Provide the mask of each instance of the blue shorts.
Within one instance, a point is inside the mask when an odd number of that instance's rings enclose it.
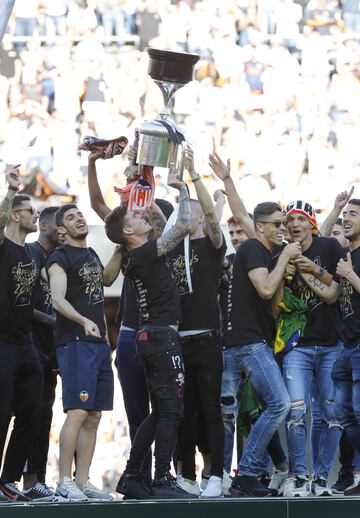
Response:
[[[111,358],[109,344],[106,342],[78,341],[72,341],[56,347],[56,354],[61,376],[63,405],[64,411],[74,409],[93,410],[100,411],[113,409],[113,399],[114,385],[113,372],[111,366]]]

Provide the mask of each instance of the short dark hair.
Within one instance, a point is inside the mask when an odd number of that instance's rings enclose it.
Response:
[[[27,201],[31,201],[31,197],[29,195],[23,194],[19,194],[14,197],[14,198],[12,206],[12,210],[16,209],[21,206],[23,202]]]
[[[40,212],[39,221],[40,222],[47,220],[52,216],[59,210],[59,206],[49,206],[51,207],[46,207]]]
[[[174,210],[174,209],[173,205],[168,201],[163,199],[158,199],[158,198],[154,200],[156,204],[160,209],[164,215],[167,221]]]
[[[253,216],[254,222],[255,227],[257,223],[261,221],[262,217],[272,215],[273,213],[277,211],[282,213],[282,209],[278,203],[272,202],[264,202],[259,204],[255,207]]]
[[[355,205],[360,206],[360,199],[350,199],[348,203],[349,204],[351,204]]]
[[[75,204],[70,203],[62,206],[56,211],[55,220],[57,226],[59,227],[64,225],[64,215],[68,210],[73,209],[78,209],[77,205]]]
[[[127,244],[127,239],[123,232],[126,222],[127,209],[127,205],[126,204],[118,206],[110,213],[106,216],[105,221],[105,231],[107,236],[112,242],[126,246]]]
[[[231,216],[227,221],[227,225],[229,226],[231,225],[235,225],[240,226],[239,224],[234,217],[235,216]],[[248,217],[249,216],[252,221],[253,219],[253,215],[250,213],[248,213]]]

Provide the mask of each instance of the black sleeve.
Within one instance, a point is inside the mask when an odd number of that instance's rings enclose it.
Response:
[[[269,271],[269,259],[264,248],[261,243],[254,239],[251,242],[245,243],[246,245],[243,255],[243,259],[246,270],[248,272],[251,270],[258,268],[265,268]]]
[[[338,283],[340,283],[340,278],[336,273],[336,268],[338,263],[340,259],[345,257],[346,253],[339,243],[335,238],[327,238],[331,240],[330,255],[330,260],[328,268],[328,272],[333,275],[333,280]]]
[[[59,247],[49,255],[46,262],[46,270],[48,271],[52,264],[57,263],[66,272],[70,266],[69,261],[67,255],[65,251],[62,247]]]

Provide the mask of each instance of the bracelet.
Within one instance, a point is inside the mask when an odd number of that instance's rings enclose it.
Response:
[[[16,193],[19,189],[16,187],[12,186],[8,186],[8,190],[15,191]]]
[[[318,277],[319,277],[323,276],[326,270],[323,267],[319,266],[319,268],[317,270],[315,275]]]
[[[194,178],[191,178],[191,179],[193,183],[200,179],[201,178],[200,175],[198,175]]]

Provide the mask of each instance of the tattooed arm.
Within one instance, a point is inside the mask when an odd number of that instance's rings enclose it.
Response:
[[[192,181],[195,187],[196,194],[202,210],[205,216],[206,227],[207,233],[214,247],[218,249],[222,246],[223,237],[219,221],[217,217],[213,202],[206,188],[201,179],[200,175],[195,172],[194,166],[193,151],[188,147],[185,152],[185,166],[189,173]]]
[[[337,195],[334,203],[334,207],[325,220],[322,224],[319,230],[321,235],[326,237],[331,235],[334,226],[342,211],[345,206],[349,201],[354,191],[354,185],[349,192],[344,191]]]
[[[328,286],[315,276],[311,274],[307,273],[301,273],[301,276],[305,282],[308,287],[322,300],[328,304],[334,304],[337,300],[340,294],[340,287],[338,283],[333,280],[329,286]]]
[[[7,193],[5,197],[0,204],[0,245],[2,245],[4,241],[5,233],[5,228],[10,218],[10,215],[14,199],[20,185],[20,177],[18,169],[19,166],[15,166],[10,168],[8,174],[7,172],[6,177],[8,184],[8,189]]]
[[[165,227],[166,223],[166,219],[163,213],[156,203],[154,201],[151,206],[149,208],[147,212],[147,216],[149,217],[151,225],[152,225],[154,234],[154,238],[161,236]]]
[[[182,181],[174,181],[171,185],[179,189],[179,212],[174,226],[167,232],[161,235],[157,240],[157,253],[158,257],[162,256],[174,249],[190,231],[191,225],[191,215],[189,194],[187,186]]]

